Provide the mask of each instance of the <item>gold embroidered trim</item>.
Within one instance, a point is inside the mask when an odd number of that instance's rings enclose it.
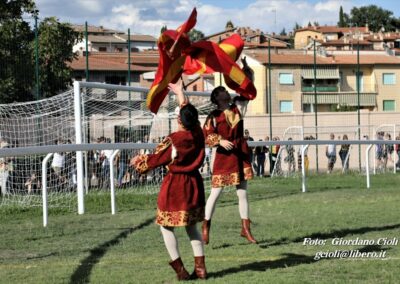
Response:
[[[196,223],[204,220],[204,207],[200,207],[190,211],[184,211],[186,210],[178,211],[162,211],[159,209],[157,209],[156,223],[162,226],[174,227],[192,225]]]
[[[229,109],[224,110],[224,112],[226,119],[227,124],[232,128],[233,128],[239,123],[242,118],[240,114],[238,113],[233,112],[232,110],[228,108]]]
[[[222,137],[220,137],[222,136],[214,133],[208,135],[205,142],[207,142],[205,143],[211,147],[215,147],[214,146],[218,145]]]
[[[147,162],[148,158],[148,156],[144,154],[140,154],[137,159],[135,164],[133,165],[137,172],[138,171],[140,173],[144,173],[148,171],[149,169]]]
[[[165,138],[160,144],[159,143],[155,150],[155,153],[153,154],[157,154],[165,150],[170,146],[171,146],[172,142],[170,138],[169,137]]]
[[[214,188],[240,184],[240,176],[238,172],[229,174],[213,175],[212,178],[212,187]]]
[[[254,175],[253,171],[251,167],[247,167],[243,169],[244,173],[244,180],[248,180],[253,178],[254,176]]]

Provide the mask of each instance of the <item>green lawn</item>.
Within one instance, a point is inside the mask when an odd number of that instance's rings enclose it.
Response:
[[[380,245],[365,246],[361,245],[333,246],[331,242],[333,238],[375,240],[382,238],[400,238],[400,175],[386,174],[371,177],[372,188],[368,191],[365,187],[365,176],[332,174],[308,177],[308,193],[300,193],[300,178],[255,179],[249,185],[249,193],[253,233],[259,241],[258,245],[249,244],[239,236],[240,226],[235,190],[229,190],[220,198],[213,222],[210,245],[206,246],[206,261],[210,283],[400,283],[400,246]],[[118,212],[114,217],[110,215],[109,193],[91,193],[86,198],[86,214],[81,216],[61,210],[51,210],[49,216],[49,226],[43,229],[40,209],[23,209],[4,207],[0,209],[0,283],[176,283],[175,276],[168,264],[168,258],[158,227],[154,222],[156,195],[140,195],[128,190],[117,194]],[[350,250],[357,249],[363,252],[377,252],[386,251],[386,259],[361,258],[349,259],[328,258],[314,261],[315,254],[320,251]],[[193,263],[191,248],[183,229],[177,229],[182,258],[188,270],[192,271]],[[327,240],[325,245],[303,245],[304,238]]]

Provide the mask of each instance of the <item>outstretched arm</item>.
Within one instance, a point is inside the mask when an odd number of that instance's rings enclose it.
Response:
[[[177,101],[180,107],[189,103],[189,100],[187,96],[183,94],[182,80],[177,80],[179,81],[175,83],[176,84],[170,83],[168,85],[169,90],[175,93],[177,97]]]
[[[241,57],[241,61],[243,65],[242,69],[245,74],[249,80],[250,79],[253,83],[254,81],[254,72],[252,68],[248,65],[247,60],[245,55],[242,59]]]

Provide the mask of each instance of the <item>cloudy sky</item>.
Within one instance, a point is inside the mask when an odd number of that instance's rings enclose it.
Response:
[[[349,13],[352,7],[373,4],[394,12],[395,17],[400,17],[400,7],[397,0],[387,0],[383,1],[375,0],[331,0],[327,1],[307,0],[117,0],[61,0],[35,0],[40,12],[40,17],[55,16],[62,21],[78,24],[82,24],[86,21],[92,25],[101,25],[105,27],[126,31],[129,27],[132,33],[158,35],[162,26],[166,25],[170,28],[176,28],[188,17],[193,7],[197,7],[198,13],[196,28],[208,35],[223,30],[227,21],[231,20],[235,26],[247,26],[260,29],[265,32],[279,32],[284,28],[288,31],[292,29],[296,22],[302,25],[316,21],[321,25],[335,25],[338,20],[339,7],[343,6],[344,11]]]

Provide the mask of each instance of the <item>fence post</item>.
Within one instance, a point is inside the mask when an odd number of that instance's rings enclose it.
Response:
[[[114,172],[114,168],[113,163],[114,165],[114,160],[116,156],[120,151],[121,150],[115,150],[112,154],[109,161],[110,165],[110,186],[111,204],[111,211],[112,215],[115,215],[116,211],[115,196],[115,191]]]
[[[42,195],[43,219],[43,227],[46,227],[48,223],[48,211],[47,192],[47,163],[49,159],[53,156],[53,153],[48,153],[42,162]]]
[[[75,137],[76,135],[75,144],[82,144],[82,138],[81,115],[81,104],[80,85],[80,81],[74,81],[74,108],[75,130]],[[84,179],[83,170],[83,155],[82,151],[77,151],[76,154],[77,176],[77,185],[78,207],[78,214],[84,214],[84,200],[83,177]]]

